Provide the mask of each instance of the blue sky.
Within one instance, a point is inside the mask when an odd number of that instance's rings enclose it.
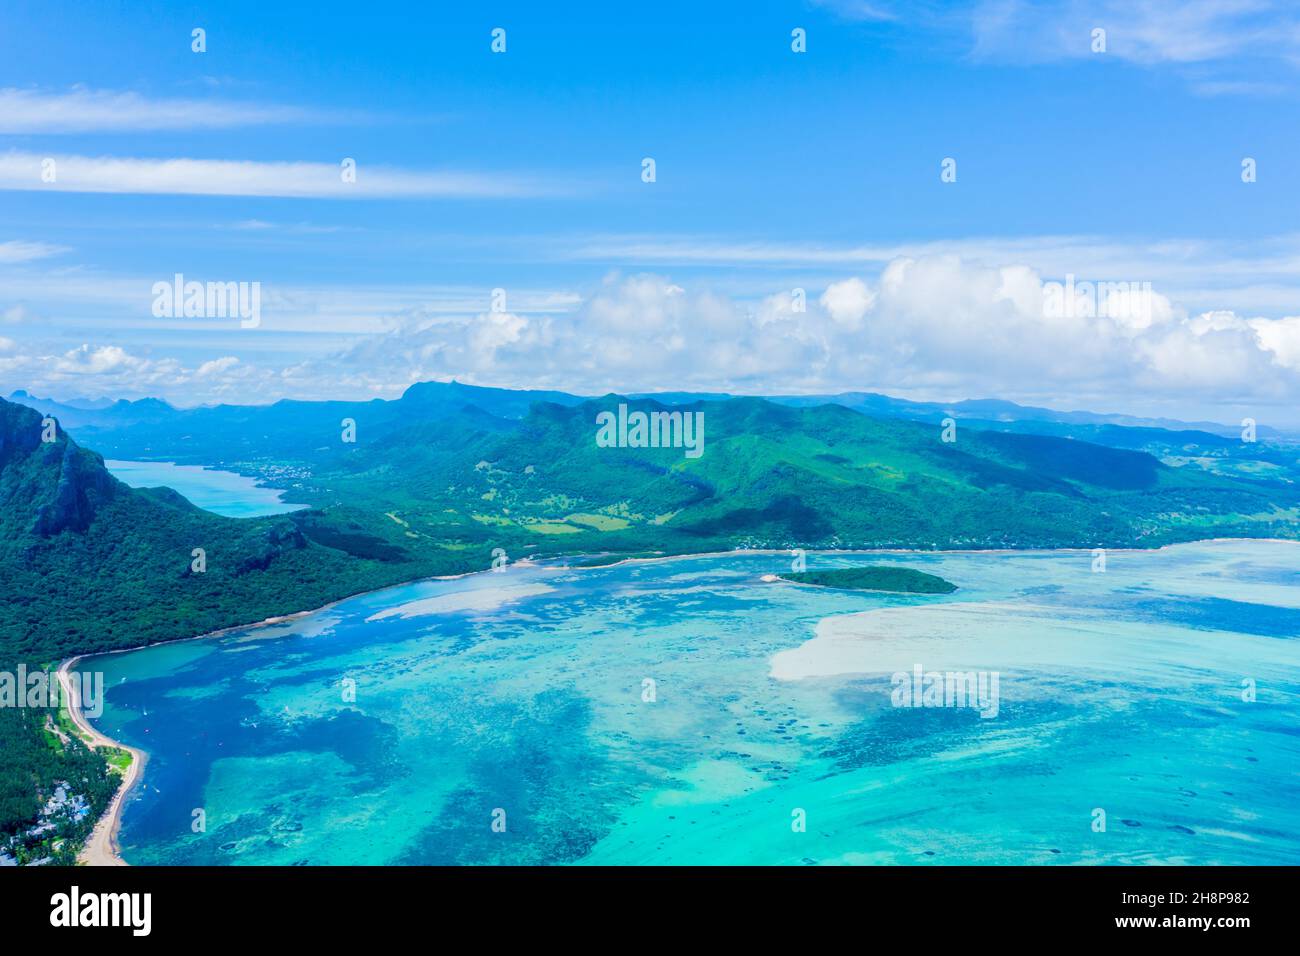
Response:
[[[0,386],[65,397],[161,395],[177,403],[397,395],[411,381],[433,378],[587,391],[698,388],[760,393],[863,389],[937,400],[991,395],[1064,407],[1298,424],[1300,234],[1295,221],[1300,152],[1300,15],[1281,3],[1014,3],[847,3],[347,5],[330,14],[318,4],[10,4],[0,36]],[[255,329],[224,318],[156,318],[151,285],[178,272],[193,280],[261,283],[261,320]],[[1078,279],[1151,283],[1155,306],[1142,316],[1043,317],[1041,284]],[[342,158],[357,160],[357,183],[339,181]],[[957,182],[940,182],[940,163],[955,158]],[[807,52],[791,51],[792,29],[807,30]],[[489,49],[495,27],[506,29],[506,53]],[[1256,160],[1257,182],[1242,183],[1243,158]],[[191,51],[192,29],[206,30],[206,53]],[[1106,52],[1091,50],[1093,28],[1106,29]],[[643,158],[656,160],[656,182],[642,182]],[[506,290],[505,310],[491,310],[492,289]],[[792,308],[792,289],[805,290],[807,311]],[[55,182],[39,178],[46,158],[55,159]]]

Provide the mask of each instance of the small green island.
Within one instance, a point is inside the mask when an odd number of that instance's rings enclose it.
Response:
[[[938,576],[905,567],[869,566],[863,567],[786,573],[778,575],[780,579],[796,583],[851,590],[867,590],[905,593],[946,594],[958,590],[956,585]]]

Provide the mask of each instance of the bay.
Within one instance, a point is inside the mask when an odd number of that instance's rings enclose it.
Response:
[[[198,507],[226,517],[252,517],[285,513],[307,507],[303,504],[293,504],[282,501],[283,491],[260,485],[256,479],[236,473],[194,465],[182,465],[165,461],[138,461],[106,460],[105,465],[113,475],[131,487],[140,488],[165,486],[177,491]]]

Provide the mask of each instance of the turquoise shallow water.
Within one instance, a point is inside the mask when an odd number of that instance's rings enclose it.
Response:
[[[81,666],[105,671],[108,704],[98,728],[150,752],[144,780],[126,807],[120,842],[130,863],[1179,863],[1300,863],[1300,546],[1263,541],[1189,544],[1156,552],[1111,552],[1105,573],[1092,573],[1089,553],[808,555],[809,569],[893,561],[943,575],[961,588],[944,598],[838,592],[760,580],[789,567],[789,557],[753,554],[681,559],[590,570],[519,566],[459,580],[411,584],[363,596],[285,624],[93,659]],[[999,674],[997,715],[984,719],[974,707],[893,707],[891,673],[967,669]],[[207,830],[193,833],[194,810],[204,811]],[[1253,681],[1255,700],[1243,701],[1243,681]]]
[[[132,487],[169,487],[181,494],[198,507],[227,517],[251,517],[284,513],[307,507],[282,501],[283,492],[259,485],[256,479],[235,473],[191,465],[180,465],[170,462],[106,460],[105,464],[115,477]]]

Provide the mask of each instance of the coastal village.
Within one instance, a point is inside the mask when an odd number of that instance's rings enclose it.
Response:
[[[36,866],[52,864],[59,858],[73,830],[89,816],[91,808],[85,796],[73,792],[68,781],[60,781],[40,811],[35,823],[24,831],[0,839],[0,867],[27,865]]]

